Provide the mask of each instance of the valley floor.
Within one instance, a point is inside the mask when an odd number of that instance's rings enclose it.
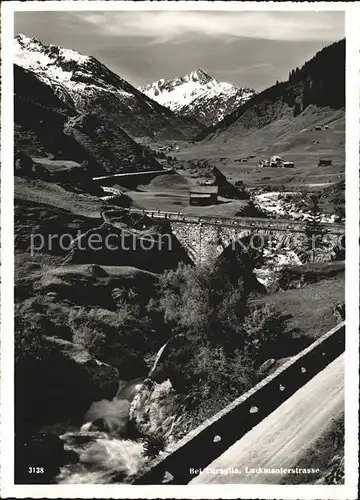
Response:
[[[249,187],[257,187],[269,185],[273,188],[283,186],[288,190],[306,190],[328,185],[344,178],[345,166],[345,144],[344,139],[345,119],[343,110],[319,109],[311,106],[298,116],[275,121],[269,125],[259,129],[244,130],[240,137],[238,129],[232,137],[230,128],[225,139],[212,136],[202,142],[186,147],[176,154],[177,161],[187,161],[201,158],[211,160],[226,176],[231,182],[242,181]],[[273,168],[258,168],[258,162],[266,159],[273,155],[278,155],[285,161],[295,162],[295,169]],[[332,166],[318,167],[318,160],[328,158],[332,160]],[[313,130],[314,124],[329,124],[329,130]],[[241,158],[248,158],[246,162],[241,162]]]

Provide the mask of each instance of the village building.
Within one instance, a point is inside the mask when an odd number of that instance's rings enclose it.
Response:
[[[330,159],[320,159],[318,163],[318,166],[331,166],[332,164],[332,160]]]
[[[189,189],[189,205],[211,205],[217,203],[218,199],[218,186],[201,186],[197,185],[199,186],[194,186]]]
[[[258,166],[261,168],[267,167],[280,168],[293,168],[295,167],[294,162],[283,161],[280,156],[272,156],[270,159],[266,160],[262,160],[258,162]]]

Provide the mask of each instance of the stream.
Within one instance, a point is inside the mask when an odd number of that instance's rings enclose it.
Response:
[[[120,381],[118,391],[113,400],[94,401],[84,416],[84,422],[80,429],[68,431],[59,436],[65,442],[65,449],[76,453],[80,459],[78,463],[65,465],[61,470],[57,478],[57,484],[105,484],[117,482],[123,482],[124,478],[137,474],[149,459],[145,456],[144,440],[129,436],[129,421],[134,422],[138,431],[152,435],[164,437],[168,446],[171,446],[171,434],[175,423],[174,408],[172,404],[172,397],[173,390],[169,380],[158,384],[152,381],[150,377],[154,372],[170,339],[159,349],[147,378],[138,378],[128,382]]]
[[[85,422],[79,430],[74,432],[67,432],[60,436],[65,443],[65,449],[76,452],[79,457],[79,463],[65,465],[57,478],[57,483],[74,484],[84,483],[99,484],[105,484],[130,475],[136,474],[145,463],[143,443],[126,439],[126,431],[129,419],[130,404],[141,387],[142,380],[137,379],[126,384],[120,380],[118,393],[112,401],[104,400],[93,403],[84,417]]]
[[[302,201],[303,195],[299,192],[288,192],[284,193],[279,191],[273,191],[254,195],[254,203],[259,206],[265,213],[271,217],[280,218],[285,217],[293,220],[306,221],[310,220],[311,215],[308,209],[299,207],[299,196]],[[325,223],[333,223],[337,221],[337,217],[334,213],[333,215],[322,213],[320,222]]]

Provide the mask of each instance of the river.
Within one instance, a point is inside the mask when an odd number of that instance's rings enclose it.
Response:
[[[143,434],[164,437],[166,445],[172,446],[171,434],[176,421],[172,397],[173,391],[170,380],[157,384],[150,378],[158,364],[170,340],[159,349],[147,378],[138,378],[128,382],[120,381],[118,391],[113,400],[107,400],[97,401],[92,404],[84,416],[84,422],[80,429],[76,430],[71,429],[60,436],[65,444],[65,449],[76,453],[79,458],[78,463],[65,465],[56,479],[59,484],[106,484],[114,482],[122,482],[127,477],[134,475],[144,466],[148,459],[145,452],[145,440],[141,437]]]

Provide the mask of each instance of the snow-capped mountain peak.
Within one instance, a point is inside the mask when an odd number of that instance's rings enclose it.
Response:
[[[30,69],[39,69],[44,66],[54,64],[60,62],[72,62],[78,64],[83,64],[88,62],[92,59],[88,56],[85,56],[73,50],[63,48],[53,45],[45,45],[40,41],[33,37],[31,38],[23,34],[20,34],[15,37],[15,61],[23,63],[21,64],[26,70],[26,66]]]
[[[88,102],[101,92],[114,95],[123,99],[134,97],[132,91],[137,92],[131,85],[114,73],[92,56],[84,55],[74,50],[64,48],[54,45],[46,45],[34,38],[21,34],[14,38],[14,62],[23,68],[34,72],[38,79],[51,86],[57,96],[67,103],[82,111]]]
[[[106,116],[114,116],[128,134],[136,137],[145,136],[150,137],[160,132],[167,136],[186,137],[196,135],[202,128],[198,123],[177,117],[167,109],[161,106],[135,88],[128,82],[112,71],[94,57],[82,54],[74,50],[60,47],[55,45],[46,45],[35,38],[31,38],[23,34],[18,34],[14,40],[14,63],[32,73],[39,80],[49,86],[56,96],[68,106],[82,113],[91,113],[98,112]]]
[[[139,90],[162,105],[167,107],[178,114],[195,118],[207,125],[211,125],[221,121],[224,117],[242,104],[254,95],[254,90],[249,88],[241,88],[226,82],[221,82],[210,76],[203,68],[197,68],[184,76],[171,79],[161,79],[149,85],[139,88]]]
[[[197,69],[192,71],[187,75],[184,78],[186,82],[186,80],[190,81],[197,82],[204,84],[208,83],[210,81],[214,79],[201,68]]]

